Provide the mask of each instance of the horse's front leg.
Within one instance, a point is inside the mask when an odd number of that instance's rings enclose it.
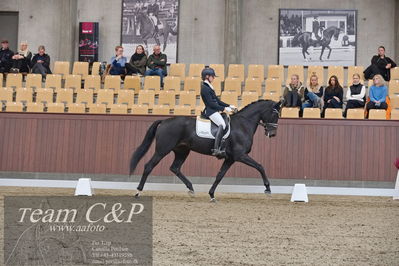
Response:
[[[305,52],[306,54],[307,52],[307,47],[302,47],[302,53],[305,60],[306,58]]]
[[[217,175],[216,178],[216,179],[209,191],[209,194],[211,198],[211,202],[215,202],[214,193],[216,189],[216,188],[221,181],[228,170],[234,162],[234,160],[227,158],[223,163],[220,170]]]
[[[332,51],[332,48],[329,46],[326,47],[329,49],[329,53],[327,59],[329,59]]]
[[[241,162],[256,169],[260,173],[264,184],[266,189],[264,192],[267,194],[271,194],[270,183],[265,173],[264,169],[262,165],[258,163],[247,154],[245,154],[241,156],[237,161]]]
[[[319,58],[321,62],[322,60],[322,56],[324,52],[325,48],[325,46],[322,46],[320,57],[321,58]]]

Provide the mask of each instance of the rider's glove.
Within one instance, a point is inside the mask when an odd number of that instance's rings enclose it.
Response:
[[[232,108],[230,107],[225,107],[224,111],[228,113],[232,112]]]

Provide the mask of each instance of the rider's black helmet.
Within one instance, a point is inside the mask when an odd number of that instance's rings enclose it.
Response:
[[[207,75],[210,76],[216,77],[216,74],[213,68],[206,68],[202,70],[201,76],[202,80],[205,80],[205,78]]]

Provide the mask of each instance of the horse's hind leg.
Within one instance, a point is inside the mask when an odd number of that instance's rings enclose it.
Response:
[[[233,160],[226,159],[221,167],[221,168],[216,177],[216,179],[211,188],[209,191],[209,193],[212,202],[215,202],[214,193],[216,189],[216,188],[221,181],[228,170],[234,162]]]
[[[270,188],[270,184],[268,179],[265,173],[264,169],[262,165],[258,163],[246,154],[242,156],[241,156],[238,161],[239,161],[258,170],[262,177],[263,182],[266,188],[265,193],[269,193],[271,192]]]
[[[140,195],[139,191],[140,192],[142,191],[148,176],[151,172],[153,169],[165,155],[161,155],[156,152],[155,153],[150,160],[150,161],[147,162],[145,166],[144,171],[139,184],[137,188],[138,192],[136,193],[136,197],[139,197]]]
[[[329,59],[331,54],[332,50],[330,46],[327,46],[328,50],[329,48],[329,53],[327,58]]]
[[[183,175],[181,171],[181,167],[185,161],[190,151],[188,150],[174,150],[175,156],[175,158],[171,166],[170,165],[170,170],[184,183],[189,190],[189,193],[193,194],[194,192],[194,190],[191,182]]]

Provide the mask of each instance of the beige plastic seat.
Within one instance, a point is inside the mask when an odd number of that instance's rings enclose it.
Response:
[[[332,75],[333,75],[337,76],[338,80],[341,85],[344,84],[344,71],[343,66],[330,66],[332,65],[328,66],[328,77],[327,81],[329,80]]]
[[[284,107],[283,109],[282,107],[281,116],[283,118],[299,118],[299,108],[293,107]]]
[[[232,91],[237,92],[238,95],[241,95],[241,87],[242,81],[238,78],[232,77],[228,77],[225,79],[224,90],[225,91]]]
[[[190,116],[191,114],[192,107],[190,106],[175,106],[174,109],[173,115],[174,113],[174,115],[185,116]]]
[[[88,108],[88,113],[95,114],[105,114],[106,112],[106,105],[104,104],[97,104],[91,103],[85,106]]]
[[[282,82],[284,81],[284,66],[282,65],[268,65],[268,71],[267,78],[270,79],[270,78],[279,79],[281,83]]]
[[[134,103],[134,91],[130,90],[120,90],[118,94],[117,100],[117,104],[127,104],[130,108]]]
[[[116,92],[118,92],[120,90],[121,86],[121,79],[119,75],[108,75],[105,77],[104,84],[104,89],[112,89]]]
[[[29,74],[26,76],[26,80],[25,87],[28,88],[33,88],[35,90],[42,88],[42,76],[39,74]]]
[[[81,81],[82,83],[81,76],[79,75],[67,75],[65,78],[65,84],[64,88],[69,88],[74,90],[75,91],[81,89]]]
[[[264,71],[264,65],[261,65],[252,64],[248,65],[248,74],[247,78],[258,79],[259,79],[262,83],[265,78]]]
[[[190,64],[189,69],[189,73],[188,77],[199,77],[200,79],[202,71],[205,67],[205,65],[203,64]]]
[[[264,91],[266,92],[262,95],[262,99],[269,100],[271,100],[277,102],[279,101],[281,96],[281,91],[280,93],[274,92]]]
[[[164,90],[171,91],[179,92],[181,87],[181,81],[180,77],[170,76],[168,76],[164,78]]]
[[[295,74],[299,76],[299,81],[304,82],[304,70],[303,65],[289,65],[288,67],[288,71],[287,75],[286,84],[289,84],[291,81],[291,76]]]
[[[399,95],[399,80],[390,80],[388,90],[389,88],[389,96],[391,97],[395,95]]]
[[[221,95],[221,100],[226,103],[230,105],[238,106],[238,93],[235,91],[223,91]]]
[[[158,76],[146,76],[144,80],[144,90],[153,90],[158,92],[160,89],[160,77]]]
[[[303,113],[303,118],[312,118],[314,119],[321,118],[321,114],[320,111],[322,111],[318,108],[304,108]]]
[[[138,93],[141,88],[141,78],[138,76],[126,76],[124,82],[123,90],[132,90],[136,93]]]
[[[171,64],[170,67],[168,76],[177,77],[178,77],[182,80],[184,80],[186,71],[186,65],[183,63],[177,63],[175,64]]]
[[[196,106],[194,110],[194,114],[197,116],[202,114],[200,113],[204,110],[204,106],[200,105],[202,106]]]
[[[227,78],[235,78],[239,79],[242,82],[244,82],[245,77],[244,66],[243,64],[230,64],[228,68],[228,73]]]
[[[168,105],[154,105],[152,109],[152,114],[155,115],[170,115],[170,106]]]
[[[88,75],[85,80],[84,83],[84,89],[89,89],[93,90],[94,93],[97,93],[101,88],[101,76],[97,75]]]
[[[187,77],[185,78],[184,87],[184,91],[193,91],[197,94],[195,95],[200,95],[201,85],[201,79],[197,77]]]
[[[370,110],[369,111],[369,119],[380,120],[386,120],[386,110],[380,109],[372,109]]]
[[[147,115],[148,113],[148,105],[142,105],[138,104],[140,105],[133,105],[131,108],[131,110],[132,114],[141,115]]]
[[[259,94],[255,91],[244,91],[242,94],[242,101],[241,106],[242,108],[249,104],[258,100],[259,98]]]
[[[73,103],[73,90],[71,89],[58,89],[56,95],[56,103],[66,103],[68,104]]]
[[[83,89],[78,91],[77,90],[76,103],[80,103],[91,104],[93,103],[93,91],[91,90],[87,90]]]
[[[6,87],[13,88],[21,88],[22,86],[22,77],[23,77],[21,73],[8,73],[6,77]]]
[[[45,88],[51,88],[55,90],[61,89],[61,75],[51,74],[47,74],[46,77]]]
[[[68,113],[86,113],[86,106],[85,104],[75,103],[71,103],[73,104],[68,104]]]
[[[4,88],[0,88],[0,101],[3,102],[12,102],[13,100],[13,90],[12,88],[2,87]]]
[[[180,92],[179,93],[179,105],[182,106],[189,106],[194,107],[196,104],[196,93],[193,91],[182,91]]]
[[[91,75],[100,75],[100,70],[101,62],[93,62],[91,71]]]
[[[273,92],[278,94],[281,95],[282,91],[281,81],[279,79],[273,78],[267,78],[265,84],[265,92]]]
[[[340,108],[327,108],[325,111],[325,115],[324,117],[328,119],[341,119],[343,118],[342,113],[342,109]]]
[[[390,101],[392,110],[393,109],[398,108],[399,110],[399,94],[394,94],[390,96]]]
[[[57,74],[61,75],[61,76],[64,80],[66,76],[70,74],[70,62],[66,61],[57,61],[54,63],[54,67],[53,74]]]
[[[26,104],[26,112],[43,112],[44,110],[44,104],[42,103],[34,102],[36,103],[31,102]]]
[[[319,65],[310,65],[312,66],[308,66],[307,77],[306,84],[308,87],[310,79],[310,78],[312,75],[316,75],[318,77],[318,81],[319,85],[323,86],[325,84],[324,73],[324,67]]]
[[[391,120],[399,120],[399,109],[392,109],[391,112]]]
[[[33,89],[31,88],[17,88],[16,91],[16,102],[26,102],[28,103],[33,101]]]
[[[212,85],[213,87],[216,95],[219,96],[221,95],[221,84],[222,80],[219,78],[217,77],[213,80]],[[201,82],[200,83],[201,85]]]
[[[158,105],[167,105],[171,108],[175,106],[176,99],[175,95],[176,97],[175,91],[161,91],[159,92]]]
[[[128,106],[125,104],[113,104],[108,106],[110,109],[110,114],[127,114],[128,112]]]
[[[87,62],[74,62],[73,67],[72,75],[81,75],[81,78],[84,80],[89,73],[89,63]]]
[[[352,84],[353,74],[359,74],[361,79],[361,83],[364,83],[365,80],[364,75],[364,67],[362,66],[348,66],[348,70],[347,81],[346,85],[348,86]]]
[[[262,92],[262,84],[263,80],[256,78],[247,78],[245,82],[244,91],[255,91],[259,96]]]
[[[210,64],[209,67],[215,70],[216,76],[217,76],[216,78],[221,80],[222,81],[226,80],[225,79],[225,68],[224,64]]]
[[[64,113],[65,109],[65,105],[62,103],[49,103],[47,104],[46,105],[48,114],[49,113]]]
[[[364,119],[364,109],[362,108],[352,108],[347,110],[347,119]]]
[[[151,107],[154,105],[155,99],[155,94],[154,90],[141,90],[138,95],[138,103],[139,105],[143,105],[145,104]]]
[[[99,90],[97,96],[97,103],[102,104],[110,105],[114,103],[114,90],[108,89],[101,89],[103,90]]]
[[[394,67],[396,68],[392,68],[390,71],[390,74],[391,80],[399,80],[399,67]]]
[[[0,73],[0,88],[4,87],[3,86],[3,80],[4,78],[3,73]]]
[[[8,102],[6,103],[6,107],[5,111],[8,112],[23,112],[23,104],[20,102]]]

